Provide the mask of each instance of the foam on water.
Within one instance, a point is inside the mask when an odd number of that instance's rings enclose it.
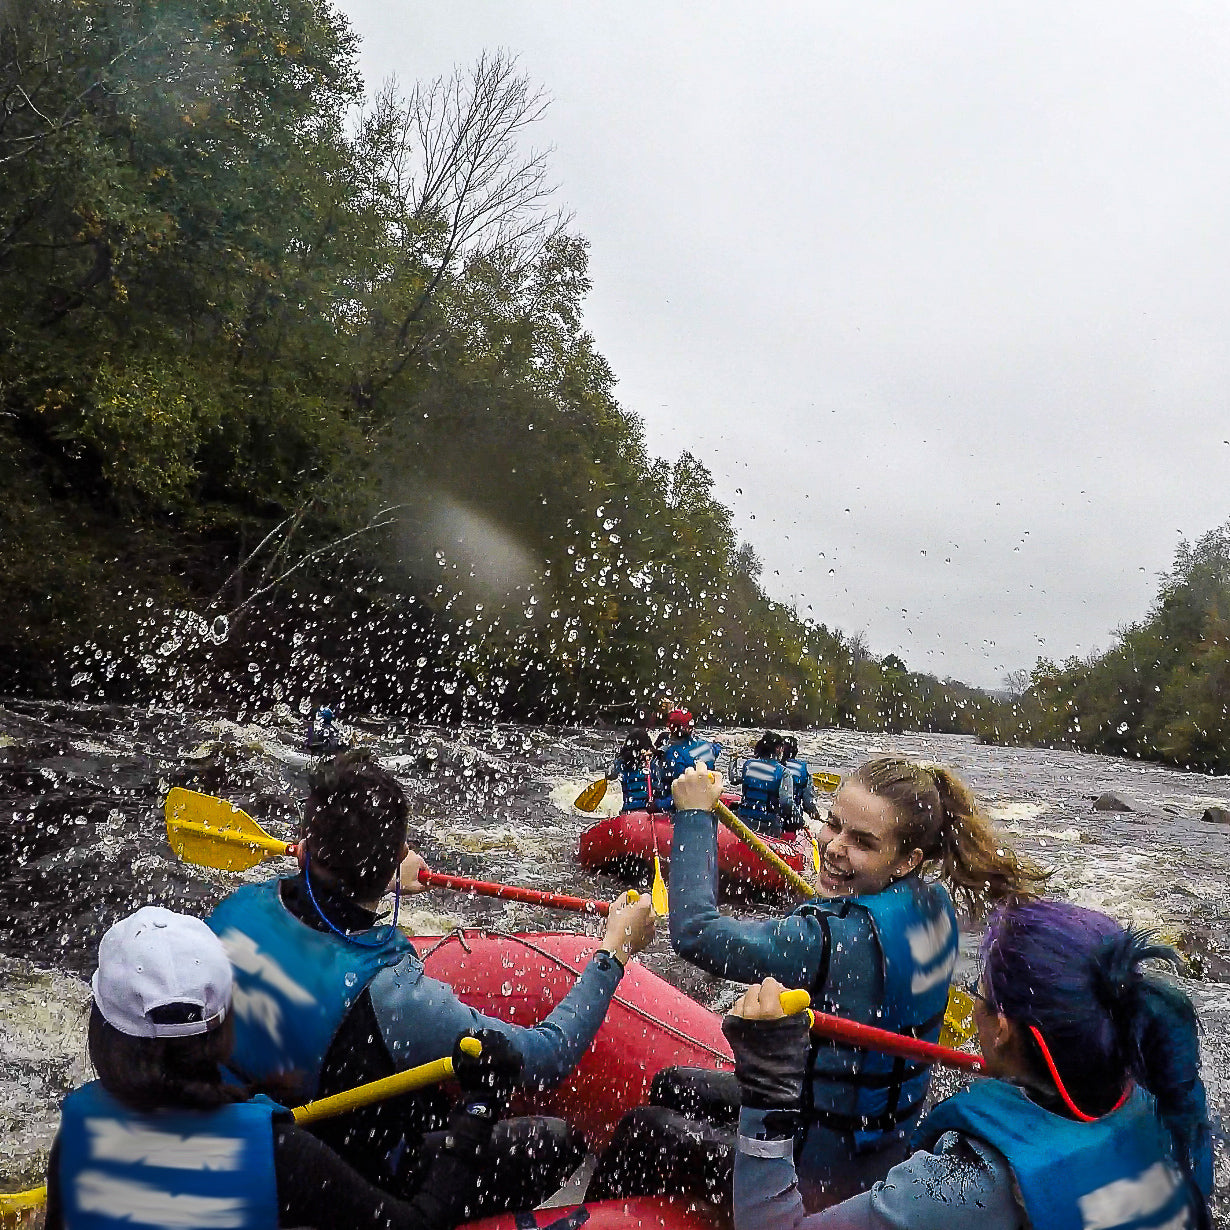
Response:
[[[1045,803],[1017,801],[988,804],[985,809],[991,818],[1006,825],[1022,825],[1033,821],[1050,810],[1050,806]],[[1026,831],[1017,827],[1008,829],[1014,832]]]
[[[0,1170],[5,1191],[40,1185],[45,1177],[47,1155],[59,1124],[59,1105],[64,1096],[93,1077],[84,1051],[90,991],[83,981],[37,968],[30,962],[0,957]]]

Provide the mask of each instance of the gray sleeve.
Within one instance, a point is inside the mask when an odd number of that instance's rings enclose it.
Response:
[[[750,1156],[741,1149],[734,1160],[735,1230],[1023,1230],[1027,1223],[1015,1196],[1012,1174],[1004,1157],[989,1145],[951,1131],[938,1140],[935,1153],[920,1151],[891,1169],[885,1179],[870,1190],[814,1215],[806,1216],[797,1187],[793,1157],[765,1158]],[[743,1111],[740,1122],[740,1136],[755,1136],[765,1112]]]
[[[606,969],[591,960],[573,987],[540,1024],[530,1029],[497,1020],[463,1004],[449,985],[425,975],[417,957],[410,957],[380,972],[370,985],[371,1003],[387,1048],[399,1069],[413,1067],[451,1054],[456,1040],[469,1029],[493,1028],[507,1036],[524,1060],[523,1080],[526,1085],[548,1087],[560,1082],[572,1071],[598,1031],[623,972],[613,958]]]

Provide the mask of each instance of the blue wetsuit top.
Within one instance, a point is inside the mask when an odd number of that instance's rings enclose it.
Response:
[[[766,1111],[741,1109],[738,1146],[734,1163],[734,1230],[1031,1230],[1015,1195],[1012,1173],[1003,1155],[979,1140],[950,1131],[939,1138],[932,1152],[916,1152],[886,1172],[880,1170],[860,1193],[809,1216],[806,1212],[791,1140],[780,1141],[780,1131],[766,1129]]]

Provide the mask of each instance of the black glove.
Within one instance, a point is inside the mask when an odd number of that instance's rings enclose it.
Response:
[[[513,1096],[519,1086],[523,1063],[522,1057],[505,1035],[494,1029],[484,1029],[464,1036],[478,1038],[482,1045],[482,1053],[473,1057],[461,1049],[460,1038],[454,1048],[453,1059],[454,1074],[463,1091],[463,1102],[467,1107],[483,1105],[493,1120],[506,1115]]]
[[[730,1015],[724,1018],[722,1029],[734,1052],[736,1076],[740,1085],[742,1106],[752,1109],[796,1111],[800,1107],[809,1045],[809,1024],[807,1012],[768,1020],[750,1020]]]

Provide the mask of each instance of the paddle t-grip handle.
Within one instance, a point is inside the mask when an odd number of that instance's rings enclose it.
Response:
[[[810,1007],[811,998],[809,992],[805,989],[793,989],[784,991],[780,995],[779,1000],[783,1013],[787,1016],[792,1016]]]

